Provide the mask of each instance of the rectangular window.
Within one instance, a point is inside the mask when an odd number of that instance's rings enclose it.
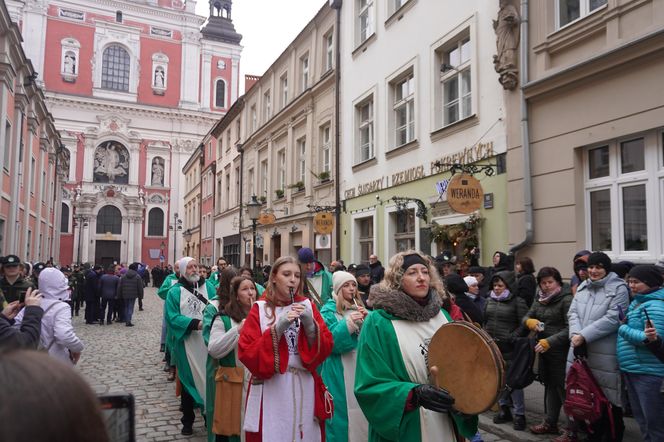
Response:
[[[454,42],[443,51],[442,58],[442,63],[440,67],[440,80],[442,91],[442,101],[443,127],[469,117],[472,113],[471,59],[472,55],[471,51],[470,37],[465,37]]]
[[[231,132],[230,127],[227,131],[226,136],[227,140],[226,141],[226,151],[228,152],[231,148]]]
[[[394,148],[408,143],[415,139],[415,116],[414,87],[414,78],[412,72],[405,77],[398,80],[392,84],[393,104],[394,132]]]
[[[320,161],[321,159],[320,171],[329,173],[331,169],[331,128],[329,123],[320,129],[321,156]]]
[[[607,0],[557,0],[558,20],[558,28],[562,27],[574,21],[591,13],[601,7],[607,4]]]
[[[362,218],[356,221],[357,225],[360,249],[360,260],[362,264],[369,265],[369,256],[374,253],[373,246],[374,240],[373,217],[368,217],[366,218]]]
[[[325,62],[324,64],[325,68],[325,72],[333,68],[334,60],[334,32],[330,32],[325,35]]]
[[[587,229],[590,247],[594,250],[602,250],[619,256],[624,254],[628,256],[636,254],[649,259],[657,259],[664,251],[664,239],[662,227],[664,218],[661,202],[664,198],[664,169],[658,156],[663,133],[652,131],[646,134],[620,140],[615,140],[600,146],[586,148],[584,155],[585,189],[588,203],[587,218]]]
[[[226,186],[225,185],[226,190],[225,199],[224,197],[225,202],[224,207],[227,211],[230,207],[230,195],[231,185],[230,187],[231,179],[230,172],[226,172],[225,178]]]
[[[278,176],[277,189],[283,190],[285,188],[286,174],[286,155],[285,150],[280,150],[277,155],[277,163],[278,167],[277,176]]]
[[[40,197],[42,202],[46,202],[46,171],[43,171],[42,174],[40,186]]]
[[[305,90],[309,87],[309,58],[308,54],[300,58],[301,72],[301,92]]]
[[[370,98],[356,106],[357,134],[357,164],[368,160],[374,157],[374,127],[373,104],[373,95]]]
[[[221,209],[222,197],[222,180],[221,176],[218,176],[217,179],[216,184],[217,188],[216,192],[215,205],[216,212],[217,214],[221,212],[222,208]]]
[[[297,141],[297,149],[298,161],[296,181],[304,183],[305,179],[306,171],[306,138],[302,138]]]
[[[4,169],[8,171],[11,169],[10,164],[11,143],[12,137],[12,127],[11,123],[7,119],[6,123],[5,142],[3,154],[3,163]]]
[[[258,127],[257,113],[256,109],[256,105],[255,104],[251,106],[251,133],[255,132]]]
[[[265,122],[271,118],[271,97],[269,89],[268,91],[264,93],[263,100],[263,112],[264,122]]]
[[[255,191],[254,176],[254,169],[252,168],[248,170],[248,177],[249,191],[248,198],[250,198],[255,195],[256,195]]]
[[[30,169],[29,181],[29,185],[30,193],[34,195],[35,184],[35,180],[36,162],[34,158],[31,158]]]
[[[236,166],[235,172],[235,176],[236,180],[235,185],[235,201],[236,205],[239,205],[240,201],[240,195],[241,191],[240,186],[240,168]]]
[[[416,249],[415,240],[415,214],[413,209],[408,209],[395,212],[392,216],[395,216],[396,228],[394,237],[396,252],[400,252],[413,249]]]
[[[260,175],[261,182],[261,186],[260,188],[261,196],[265,196],[267,195],[268,185],[268,161],[264,159],[261,163],[261,172],[260,170],[261,176]]]
[[[287,74],[282,75],[280,82],[281,84],[281,93],[282,99],[281,106],[282,108],[286,107],[286,106],[288,102],[288,79]]]
[[[369,38],[374,33],[373,26],[373,0],[356,0],[357,10],[357,44],[359,45]]]
[[[236,141],[240,141],[241,135],[241,120],[239,117],[236,121]]]

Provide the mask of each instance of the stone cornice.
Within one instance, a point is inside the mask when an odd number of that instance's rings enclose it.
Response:
[[[173,119],[200,122],[212,125],[219,120],[219,115],[212,113],[206,113],[175,108],[167,109],[163,108],[137,105],[134,103],[112,102],[100,102],[100,100],[90,101],[89,97],[70,96],[51,92],[47,92],[46,96],[49,107],[56,106],[81,110],[82,109],[91,110],[97,113],[102,112],[111,113],[115,113],[123,115],[144,116],[151,118],[168,120]]]
[[[98,0],[81,5],[81,2],[73,2],[62,1],[55,4],[55,6],[61,6],[79,10],[89,10],[96,7],[98,9],[103,10],[105,6],[114,11],[119,10],[135,12],[139,15],[145,15],[164,18],[171,20],[175,23],[182,25],[187,24],[196,24],[199,28],[205,22],[206,18],[193,14],[187,13],[186,10],[173,10],[156,7],[146,4],[137,4],[133,1],[129,0],[125,1],[121,0]]]

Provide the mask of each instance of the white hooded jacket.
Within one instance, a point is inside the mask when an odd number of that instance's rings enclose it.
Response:
[[[75,333],[71,319],[71,308],[66,302],[69,298],[69,288],[67,279],[62,272],[55,268],[46,268],[39,274],[39,292],[44,296],[41,305],[45,313],[42,319],[41,326],[40,347],[48,350],[50,356],[72,364],[69,352],[81,352],[85,346]],[[24,314],[22,310],[16,318],[16,323],[20,324]]]

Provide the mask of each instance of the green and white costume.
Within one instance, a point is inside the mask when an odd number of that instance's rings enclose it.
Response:
[[[213,285],[206,281],[202,286],[185,284],[182,278],[179,283],[174,285],[169,291],[166,301],[166,316],[168,329],[171,340],[171,354],[174,355],[179,378],[183,387],[193,398],[197,406],[204,409],[205,401],[206,371],[205,362],[207,358],[207,347],[203,340],[202,331],[192,326],[192,320],[202,321],[204,310],[209,299],[215,297],[215,290]]]
[[[355,396],[369,423],[369,442],[386,441],[414,442],[425,441],[437,441],[452,442],[456,440],[455,426],[463,437],[472,438],[477,432],[477,416],[461,417],[455,414],[438,413],[421,407],[407,411],[408,401],[411,390],[421,384],[430,384],[427,360],[428,346],[433,335],[441,325],[451,321],[449,314],[441,308],[441,301],[435,290],[429,293],[426,305],[422,306],[401,291],[385,289],[381,286],[375,286],[371,289],[374,311],[365,319],[359,339],[355,380]]]
[[[353,391],[355,381],[356,359],[356,350],[358,343],[359,330],[356,325],[352,323],[348,317],[354,310],[348,310],[342,315],[337,312],[335,299],[329,299],[322,308],[321,315],[332,335],[334,342],[332,352],[321,366],[321,375],[334,399],[334,416],[326,422],[326,442],[368,441],[368,423],[356,399]]]

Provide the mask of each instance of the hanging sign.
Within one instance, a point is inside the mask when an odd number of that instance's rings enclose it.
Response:
[[[275,223],[276,219],[275,215],[272,213],[261,213],[260,217],[259,215],[258,223],[262,225],[270,225]]]
[[[322,235],[328,234],[332,233],[334,226],[334,217],[332,213],[328,212],[320,212],[315,215],[313,220],[314,228],[315,232]]]
[[[467,214],[474,212],[482,207],[484,201],[483,196],[483,190],[481,184],[477,179],[470,175],[461,174],[455,176],[451,179],[447,188],[447,201],[450,207],[457,212]]]

